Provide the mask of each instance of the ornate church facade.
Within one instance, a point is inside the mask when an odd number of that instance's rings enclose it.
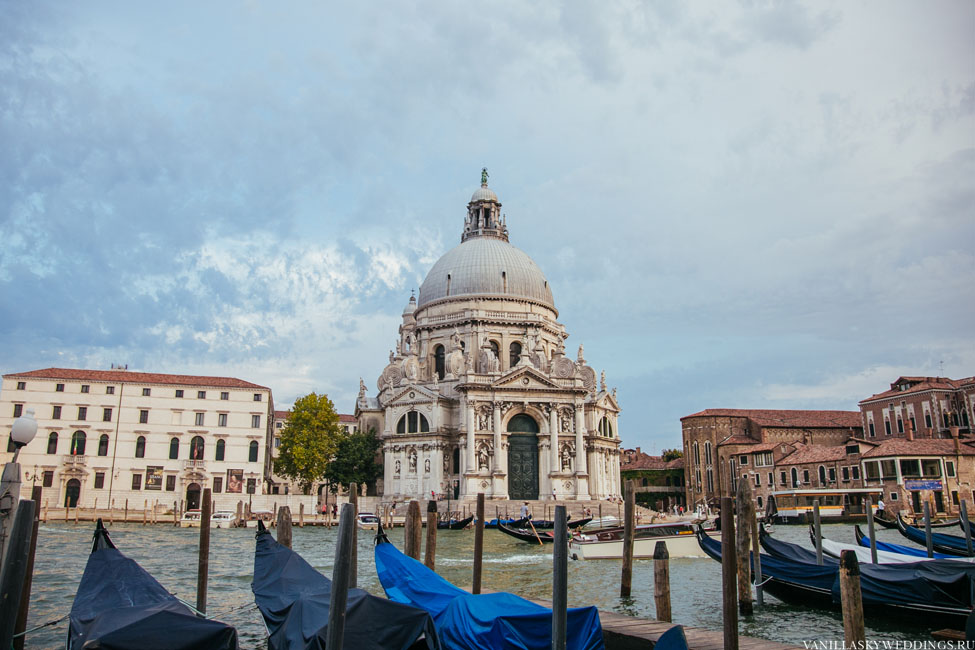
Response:
[[[482,491],[487,498],[585,500],[620,495],[620,445],[616,389],[610,391],[585,359],[581,344],[574,360],[565,354],[566,328],[559,322],[552,292],[542,271],[529,256],[509,243],[509,234],[497,195],[488,187],[486,170],[467,207],[460,244],[442,256],[431,268],[416,297],[411,296],[402,316],[395,348],[377,383],[378,394],[372,398],[361,380],[355,411],[361,429],[374,429],[383,442],[384,473],[380,492],[387,498],[427,498],[434,493],[461,500]]]

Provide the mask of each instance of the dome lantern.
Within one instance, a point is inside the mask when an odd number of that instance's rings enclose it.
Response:
[[[463,242],[470,238],[482,236],[499,238],[508,241],[508,235],[506,225],[500,212],[501,204],[495,192],[489,188],[487,183],[488,175],[486,166],[481,173],[481,187],[474,192],[468,205],[468,209],[461,240]]]

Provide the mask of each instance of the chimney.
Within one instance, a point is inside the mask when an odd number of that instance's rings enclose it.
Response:
[[[909,418],[904,419],[905,431],[905,436],[908,441],[914,441],[914,434],[913,427]]]
[[[638,456],[641,455],[641,447],[637,446],[636,448],[636,452]]]
[[[957,440],[959,438],[960,428],[961,427],[955,426],[950,426],[949,430],[951,437]]]
[[[958,455],[960,454],[960,443],[959,439],[956,434],[956,436],[953,436],[954,450],[955,454]]]

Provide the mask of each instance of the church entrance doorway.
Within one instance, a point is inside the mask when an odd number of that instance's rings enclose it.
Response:
[[[529,416],[525,414],[518,414],[511,419],[507,425],[509,449],[508,458],[508,487],[509,497],[514,500],[534,500],[538,498],[539,473],[538,456],[538,424]]]

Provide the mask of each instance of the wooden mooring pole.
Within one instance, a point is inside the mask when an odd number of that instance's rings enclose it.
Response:
[[[567,580],[568,534],[566,509],[564,505],[556,505],[554,511],[553,572],[553,609],[552,650],[565,650],[567,638]]]
[[[304,503],[300,503],[299,506],[299,527],[304,527]]]
[[[427,508],[427,517],[426,526],[427,530],[424,563],[430,570],[435,570],[435,562],[438,514],[437,502],[433,500],[429,500]]]
[[[18,615],[14,631],[15,635],[23,633],[26,629],[32,585],[32,578],[36,548],[41,506],[42,487],[38,485],[33,485],[31,499],[35,503],[35,508],[26,571]],[[14,650],[24,650],[25,636],[16,636],[13,644]]]
[[[404,553],[413,559],[420,560],[420,549],[422,538],[422,529],[419,504],[416,500],[411,500],[408,506],[404,526]]]
[[[859,565],[855,551],[845,550],[841,554],[839,573],[842,611],[845,641],[845,648],[864,647],[865,635]]]
[[[485,498],[484,493],[480,492],[477,495],[475,534],[474,541],[474,560],[472,582],[472,593],[477,594],[481,593],[483,549],[484,514]]]
[[[292,520],[289,506],[283,506],[278,509],[276,522],[277,534],[277,542],[283,546],[288,548],[292,548]]]
[[[752,558],[756,598],[756,602],[759,607],[764,606],[764,598],[763,575],[761,565],[761,550],[759,528],[758,513],[754,512],[749,525],[751,533],[753,553]]]
[[[817,564],[822,566],[823,562],[822,540],[821,525],[820,504],[818,499],[815,499],[813,503],[813,507],[815,539],[815,544]]]
[[[866,498],[866,508],[868,531],[870,543],[871,561],[874,565],[878,563],[873,509],[872,498],[868,495]]]
[[[326,649],[343,649],[348,593],[350,587],[352,560],[353,532],[356,527],[356,521],[355,506],[351,503],[346,503],[342,507],[339,525],[338,538],[334,563],[327,630],[326,635]]]
[[[201,508],[200,533],[198,568],[197,597],[196,609],[201,613],[206,614],[207,602],[208,570],[209,560],[210,524],[212,504],[211,488],[205,488],[203,492]]]
[[[750,534],[750,522],[753,518],[753,514],[750,485],[747,478],[739,478],[737,494],[737,515],[736,544],[738,587],[738,600],[739,612],[743,615],[752,615],[753,609],[751,587]]]
[[[626,485],[626,490],[624,516],[624,531],[622,553],[622,565],[620,598],[627,598],[631,597],[633,553],[634,519],[635,491],[632,480],[627,480]]]
[[[358,502],[359,490],[357,482],[351,482],[349,489],[349,501],[353,507],[353,524],[351,554],[351,563],[349,571],[349,583],[351,588],[357,588],[357,567],[358,563],[357,552],[357,545],[358,529],[357,520],[359,512]]]
[[[653,555],[654,565],[654,596],[657,620],[668,622],[672,622],[669,570],[669,554],[666,542],[661,540],[656,542]]]
[[[968,516],[966,500],[962,499],[960,503],[960,510],[962,526],[965,535],[967,551],[969,556],[973,555],[972,535],[970,528],[970,521]]]
[[[15,512],[11,514],[9,533],[4,552],[5,554],[0,573],[0,648],[10,648],[20,608],[27,568],[32,536],[35,502],[30,500],[22,500],[17,503]]]
[[[933,540],[931,523],[930,504],[926,500],[923,505],[925,532],[927,555],[928,558],[933,558]]]
[[[735,541],[735,523],[733,510],[734,504],[732,497],[721,497],[721,516],[722,554],[723,636],[725,650],[738,650],[737,570],[737,563]]]

